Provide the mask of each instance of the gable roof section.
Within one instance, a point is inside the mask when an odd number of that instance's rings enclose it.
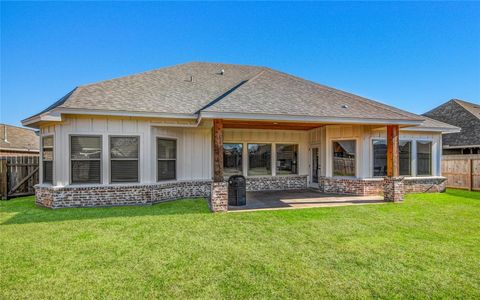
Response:
[[[424,114],[424,116],[459,127],[462,131],[455,133],[450,133],[443,136],[443,146],[446,148],[454,148],[470,146],[476,146],[480,145],[480,105],[457,99],[453,99],[445,103]]]
[[[147,114],[160,117],[164,114],[194,118],[201,114],[206,117],[218,115],[232,114],[280,116],[285,119],[308,118],[318,121],[336,118],[347,120],[355,120],[366,119],[392,123],[416,125],[420,124],[424,118],[414,114],[371,100],[264,67],[249,66],[228,64],[192,62],[133,75],[81,86],[75,89],[38,115],[69,112],[74,113],[79,111],[116,113],[121,112],[132,115]],[[34,123],[29,119],[24,120],[24,124]]]

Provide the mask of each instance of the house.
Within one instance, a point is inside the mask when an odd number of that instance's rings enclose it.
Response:
[[[460,132],[443,134],[443,155],[470,154],[480,154],[480,105],[457,99],[453,99],[424,114],[424,116],[443,122],[454,125],[462,129]]]
[[[41,184],[36,187],[37,204],[48,208],[145,204],[187,197],[206,197],[213,211],[228,210],[226,177],[242,173],[247,179],[247,190],[252,191],[314,188],[326,193],[362,195],[384,195],[386,201],[401,201],[404,192],[444,191],[445,178],[441,176],[441,133],[455,132],[459,128],[355,95],[264,67],[194,62],[77,87],[45,110],[22,121],[24,125],[40,129],[43,158],[41,165]]]
[[[0,156],[39,156],[39,139],[36,131],[28,128],[24,128],[6,124],[0,124]]]

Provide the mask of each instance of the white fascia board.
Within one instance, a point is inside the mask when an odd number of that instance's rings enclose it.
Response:
[[[42,114],[44,115],[39,115],[28,118],[21,121],[21,122],[23,126],[27,126],[40,122],[59,122],[62,120],[61,115],[51,114]],[[30,126],[35,128],[37,128],[34,126]]]
[[[144,112],[131,112],[127,111],[107,110],[91,110],[87,109],[65,108],[56,108],[44,114],[35,116],[22,120],[22,124],[26,126],[43,121],[56,121],[58,122],[62,120],[61,115],[64,114],[94,115],[111,116],[137,117],[158,118],[187,119],[191,119],[196,120],[197,116],[193,114],[174,114],[166,113]]]
[[[461,129],[459,128],[451,128],[433,127],[408,127],[404,128],[401,128],[401,131],[409,131],[428,132],[441,132],[442,134],[451,133],[457,133],[461,131]]]
[[[301,116],[293,115],[284,115],[262,114],[229,113],[217,112],[200,112],[200,116],[203,118],[216,118],[227,119],[250,120],[277,121],[292,121],[311,122],[324,123],[347,124],[373,124],[396,125],[420,125],[425,121],[421,120],[407,120],[385,119],[361,118],[352,118],[330,117]]]

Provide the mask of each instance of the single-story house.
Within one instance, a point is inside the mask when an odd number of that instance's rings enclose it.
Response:
[[[39,141],[38,132],[34,130],[28,128],[24,128],[7,124],[0,124],[0,156],[39,156]]]
[[[228,210],[226,177],[239,173],[246,177],[248,191],[279,190],[313,188],[326,193],[364,195],[384,195],[386,201],[401,201],[405,192],[419,192],[444,191],[446,178],[441,177],[442,133],[459,131],[456,127],[342,91],[264,67],[214,63],[193,62],[77,87],[42,112],[22,121],[24,125],[41,129],[41,182],[36,189],[37,204],[51,208],[146,204],[188,197],[206,197],[213,211]]]
[[[424,114],[424,116],[459,127],[462,131],[453,133],[448,133],[443,135],[443,155],[480,154],[480,104],[477,104],[457,99],[452,99],[433,109]]]

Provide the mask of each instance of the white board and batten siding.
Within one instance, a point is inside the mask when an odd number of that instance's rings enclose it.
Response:
[[[140,183],[155,183],[157,178],[156,138],[168,138],[177,140],[177,180],[210,180],[212,176],[212,164],[213,160],[211,122],[206,122],[197,127],[173,126],[162,125],[156,120],[125,118],[91,117],[81,116],[69,116],[61,123],[41,128],[41,136],[53,135],[54,139],[54,186],[64,186],[70,184],[70,135],[97,135],[102,137],[102,184],[109,184],[110,180],[109,145],[109,136],[140,136],[140,160],[139,177]],[[275,144],[298,144],[298,151],[299,175],[310,175],[311,147],[319,147],[320,161],[320,176],[332,176],[333,146],[333,140],[356,140],[356,178],[371,178],[373,174],[373,154],[372,139],[386,138],[386,131],[381,129],[375,129],[369,126],[355,125],[330,125],[307,131],[283,130],[224,129],[224,143],[243,143],[243,168],[246,174],[248,167],[248,143],[272,143],[272,166],[275,166],[276,155]],[[441,176],[441,133],[425,132],[400,131],[400,140],[412,140],[412,172],[416,175],[416,140],[432,141],[432,175]],[[275,175],[275,168],[272,169],[273,175]]]
[[[386,129],[376,129],[366,125],[331,125],[309,131],[309,139],[311,145],[320,145],[321,152],[321,157],[320,162],[323,167],[321,174],[332,177],[333,147],[333,141],[340,140],[356,140],[356,177],[361,178],[373,178],[373,139],[386,139]],[[416,172],[416,141],[432,141],[432,176],[441,176],[441,143],[442,137],[439,132],[422,132],[406,131],[400,130],[400,140],[408,141],[412,142],[411,156],[412,170],[412,175],[415,176]]]
[[[41,128],[41,136],[54,135],[54,186],[64,186],[70,184],[70,135],[96,135],[102,137],[102,184],[110,184],[109,159],[109,136],[140,136],[139,169],[139,182],[148,184],[156,182],[156,137],[177,139],[177,180],[206,179],[211,179],[212,170],[211,143],[211,129],[203,127],[194,128],[188,127],[158,127],[152,122],[148,120],[93,117],[67,117],[62,123]]]

